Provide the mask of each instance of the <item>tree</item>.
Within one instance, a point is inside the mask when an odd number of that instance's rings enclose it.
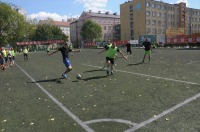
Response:
[[[81,33],[80,33],[84,41],[90,40],[89,41],[93,42],[94,39],[97,39],[101,37],[102,35],[102,30],[101,26],[94,22],[90,20],[87,20],[83,25],[81,29]]]
[[[67,41],[67,37],[62,31],[60,28],[49,24],[44,23],[46,24],[39,24],[36,30],[35,36],[35,40],[40,40],[44,41],[49,40],[63,40]]]
[[[15,42],[18,41],[19,38],[23,38],[23,37],[26,33],[26,26],[28,26],[28,23],[26,21],[24,16],[20,14],[15,10],[14,10],[9,6],[3,3],[0,3],[0,34],[0,38],[1,46],[4,46],[9,43],[10,44],[13,46],[15,46]]]

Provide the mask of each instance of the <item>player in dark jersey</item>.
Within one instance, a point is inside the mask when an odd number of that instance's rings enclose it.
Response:
[[[145,51],[142,63],[144,62],[146,55],[149,55],[149,63],[151,58],[151,53],[152,45],[148,40],[148,39],[147,37],[145,42],[143,42],[143,45],[145,49]]]
[[[132,54],[131,45],[129,41],[126,45],[127,49],[126,53],[127,51],[127,56],[129,52],[131,56]]]
[[[61,52],[63,60],[63,62],[65,65],[67,69],[66,70],[62,75],[64,78],[67,78],[67,73],[68,73],[72,70],[72,66],[70,61],[69,58],[69,52],[80,52],[80,50],[70,49],[69,45],[70,47],[70,44],[69,43],[65,43],[64,46],[55,51],[51,53],[48,54],[51,55],[59,51]]]

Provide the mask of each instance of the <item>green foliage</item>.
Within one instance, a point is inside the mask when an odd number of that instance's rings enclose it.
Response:
[[[93,41],[97,42],[102,42],[103,41],[102,38],[98,38]]]
[[[26,32],[26,31],[28,24],[25,19],[23,15],[19,14],[16,10],[11,9],[11,7],[3,3],[0,3],[0,34],[0,38],[1,46],[5,46],[8,43],[14,46],[14,44],[18,39],[23,37]]]
[[[65,40],[69,39],[67,37],[62,31],[59,27],[54,26],[50,24],[41,24],[39,25],[38,26],[36,30],[35,39],[36,40],[40,40],[44,41],[49,40]]]
[[[86,41],[88,40],[92,42],[95,38],[96,39],[100,38],[102,34],[102,30],[101,26],[94,22],[90,20],[87,20],[83,25],[82,29],[81,30],[81,35],[84,41],[86,40]]]

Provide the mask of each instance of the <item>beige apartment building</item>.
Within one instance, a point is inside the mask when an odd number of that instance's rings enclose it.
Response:
[[[200,10],[198,9],[194,9],[186,7],[186,3],[180,2],[182,3],[174,4],[165,3],[161,1],[149,0],[131,0],[133,1],[128,1],[120,5],[120,11],[121,33],[121,39],[124,40],[138,40],[140,35],[156,35],[156,41],[159,42],[165,42],[166,30],[166,29],[177,28],[183,28],[184,30],[184,34],[186,35],[190,35],[194,33],[200,33]]]
[[[76,47],[81,47],[81,46],[83,42],[82,37],[81,39],[80,33],[83,23],[87,20],[92,20],[92,21],[97,23],[98,24],[102,27],[102,35],[101,39],[104,40],[114,40],[116,39],[115,36],[119,36],[121,35],[117,35],[115,31],[115,27],[120,27],[116,26],[120,24],[120,16],[116,13],[110,14],[109,12],[103,13],[99,12],[101,11],[95,12],[93,12],[90,10],[87,12],[84,11],[79,18],[79,19],[71,23],[70,24],[70,37],[71,41],[74,45]],[[116,31],[118,31],[117,29]]]

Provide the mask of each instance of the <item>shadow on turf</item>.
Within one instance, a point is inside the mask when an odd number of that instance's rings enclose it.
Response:
[[[35,83],[48,82],[56,82],[58,84],[62,84],[61,79],[66,79],[64,78],[57,78],[53,79],[49,79],[41,80],[33,82],[25,82],[28,83]]]
[[[138,62],[140,63],[129,64],[126,66],[138,65],[144,64],[146,63]]]
[[[80,80],[87,81],[95,79],[99,79],[108,77],[108,75],[104,75],[106,76],[99,76],[91,77],[83,79],[79,79],[71,82],[78,82],[78,80]]]
[[[104,69],[99,69],[95,70],[85,71],[84,73],[90,72],[94,72],[101,71]]]

